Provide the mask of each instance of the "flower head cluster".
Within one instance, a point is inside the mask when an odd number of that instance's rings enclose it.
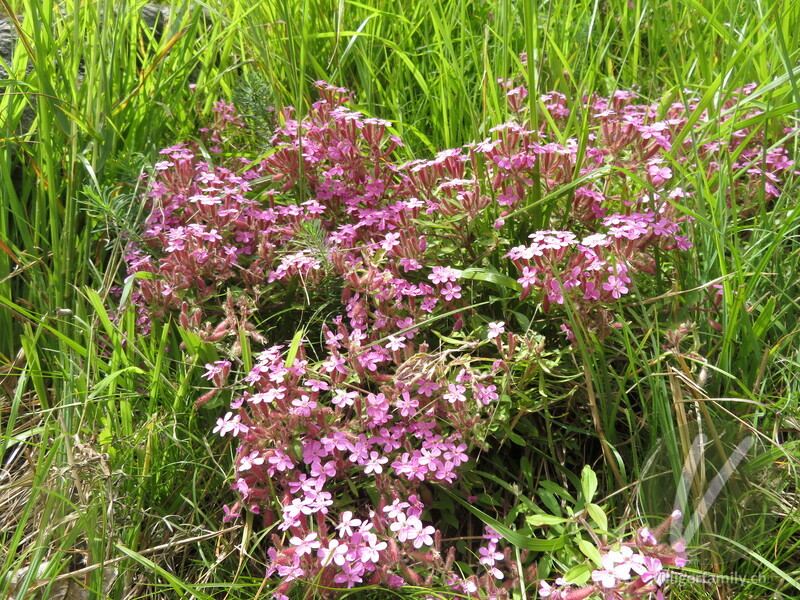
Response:
[[[425,505],[420,499],[420,485],[426,481],[448,486],[457,479],[459,467],[469,460],[468,451],[486,404],[474,394],[477,386],[489,384],[492,375],[435,360],[433,356],[418,352],[414,334],[404,340],[403,350],[382,354],[374,369],[366,368],[364,356],[373,351],[367,340],[340,322],[335,332],[328,329],[329,353],[326,359],[311,363],[302,344],[292,362],[288,362],[280,345],[263,351],[245,380],[248,389],[232,403],[231,410],[219,420],[214,432],[239,439],[234,487],[241,499],[225,511],[229,520],[244,508],[263,515],[267,523],[277,522],[283,536],[274,536],[269,572],[283,578],[276,594],[283,595],[297,578],[318,580],[323,587],[346,588],[363,583],[397,586],[437,574],[457,580],[442,552],[438,529],[425,522]],[[493,573],[501,573],[494,565],[499,537],[493,537],[488,549]]]
[[[557,578],[553,586],[545,581],[540,581],[539,596],[552,600],[579,600],[591,597],[599,597],[609,600],[631,600],[650,597],[654,594],[663,598],[662,587],[671,576],[667,567],[682,567],[686,565],[685,548],[682,542],[676,542],[672,546],[657,542],[673,521],[681,517],[680,511],[676,511],[655,532],[645,527],[638,530],[633,540],[608,548],[601,548],[600,567],[591,572],[591,584],[578,587],[570,584],[562,578]]]
[[[483,574],[462,579],[454,570],[455,550],[443,551],[440,534],[422,500],[426,484],[455,485],[502,383],[494,380],[504,361],[482,369],[472,352],[479,344],[511,356],[517,339],[500,320],[476,318],[470,306],[480,289],[463,269],[505,265],[524,297],[535,298],[549,315],[568,302],[579,307],[592,327],[608,326],[617,301],[632,290],[638,275],[657,271],[656,257],[689,247],[677,205],[694,192],[676,179],[680,168],[712,169],[716,154],[735,148],[739,172],[730,197],[759,193],[773,194],[794,165],[782,148],[763,150],[745,128],[728,145],[709,141],[698,165],[676,142],[694,107],[673,105],[662,114],[656,105],[633,105],[634,94],[622,92],[572,103],[555,91],[540,99],[549,115],[535,131],[529,122],[525,87],[504,83],[514,119],[495,127],[487,140],[402,164],[394,156],[402,143],[387,121],[365,116],[348,105],[348,91],[318,81],[319,99],[302,119],[285,108],[265,159],[252,163],[239,159],[211,164],[192,143],[166,148],[149,178],[146,199],[150,212],[139,243],[128,246],[127,264],[142,329],[152,320],[176,314],[181,326],[208,342],[224,345],[232,359],[207,365],[206,377],[216,390],[226,387],[243,333],[264,350],[244,380],[245,385],[212,431],[238,443],[234,487],[240,499],[224,513],[232,520],[244,509],[263,514],[268,523],[278,523],[268,570],[282,580],[275,592],[281,597],[299,578],[320,583],[321,589],[340,589],[362,584],[444,583],[469,596],[494,596],[513,584],[514,563],[505,559],[493,532],[475,555]],[[257,318],[298,302],[323,302],[335,308],[319,329],[320,343],[275,347],[253,323]],[[633,550],[609,550],[594,586],[633,579],[649,586],[645,571],[666,555],[643,552],[641,561]],[[515,240],[514,212],[562,188],[571,200],[551,209],[552,224]],[[549,127],[563,122],[573,110],[588,111],[588,144],[561,139]],[[228,104],[215,106],[219,130],[242,125]],[[214,129],[208,137],[220,151],[230,138]],[[434,352],[429,344],[433,328],[445,342]]]
[[[589,315],[594,311],[597,316],[607,316],[604,307],[615,302],[630,291],[633,274],[637,272],[654,273],[657,267],[652,253],[658,249],[665,251],[677,249],[684,250],[691,246],[688,240],[679,234],[679,226],[669,219],[650,211],[645,213],[615,214],[602,218],[598,231],[579,239],[574,233],[567,231],[540,231],[530,235],[531,243],[512,248],[505,256],[513,262],[521,276],[516,280],[522,287],[521,300],[535,292],[546,314],[555,305],[562,305],[567,301],[580,309],[581,314]]]
[[[525,86],[503,82],[515,119],[493,128],[491,138],[404,164],[394,162],[395,150],[403,144],[385,120],[367,117],[348,106],[348,91],[318,81],[320,98],[302,120],[294,120],[292,108],[285,109],[283,124],[270,141],[275,150],[263,161],[212,166],[190,145],[177,145],[162,151],[165,159],[155,164],[147,197],[151,210],[141,244],[128,247],[128,274],[148,272],[155,276],[136,278],[134,298],[141,310],[144,328],[150,315],[162,318],[166,309],[181,312],[184,326],[192,326],[212,342],[235,332],[232,322],[203,325],[203,308],[225,287],[237,288],[256,298],[271,296],[269,288],[300,280],[308,291],[332,275],[365,290],[351,300],[357,310],[367,296],[413,299],[413,309],[429,314],[439,307],[451,307],[463,298],[464,290],[449,267],[440,266],[427,278],[423,272],[440,257],[437,230],[424,226],[446,218],[464,247],[451,258],[473,263],[479,248],[510,258],[516,267],[523,298],[531,295],[542,303],[545,312],[569,299],[585,313],[597,312],[597,323],[607,323],[607,306],[632,289],[632,273],[656,270],[655,253],[689,248],[675,204],[684,202],[694,193],[689,183],[676,181],[677,167],[706,170],[712,183],[722,153],[736,154],[736,175],[729,191],[731,200],[747,205],[756,197],[777,195],[783,178],[795,167],[784,147],[763,149],[758,136],[736,125],[737,119],[753,116],[753,111],[741,115],[732,110],[753,92],[753,85],[731,94],[723,120],[733,128],[729,144],[716,140],[703,144],[699,157],[674,145],[698,103],[672,104],[664,112],[655,104],[634,104],[635,94],[619,91],[608,98],[592,97],[570,106],[567,97],[555,92],[542,95],[542,105],[550,114],[538,130],[530,129]],[[503,239],[472,239],[470,227],[483,219],[502,235],[507,221],[537,187],[541,196],[572,184],[577,176],[586,181],[569,193],[573,201],[554,208],[553,216],[567,231],[533,231],[531,245],[503,247]],[[550,124],[559,124],[575,110],[586,112],[591,133],[582,149],[574,138],[556,142]],[[229,104],[216,103],[217,124],[208,133],[215,144],[225,143],[224,130],[243,125]],[[268,181],[267,188],[254,197],[250,183]],[[317,234],[308,234],[308,223],[319,223]],[[692,125],[702,128],[706,113]]]

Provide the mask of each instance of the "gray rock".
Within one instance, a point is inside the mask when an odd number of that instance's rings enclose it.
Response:
[[[140,17],[147,27],[157,35],[161,35],[161,34],[170,14],[170,10],[169,6],[147,5],[140,10]]]
[[[16,30],[10,19],[2,19],[0,22],[0,58],[3,60],[0,63],[0,79],[6,79],[8,74],[5,68],[5,64],[10,63],[17,38]]]

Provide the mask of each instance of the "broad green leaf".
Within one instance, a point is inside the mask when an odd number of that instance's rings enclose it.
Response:
[[[578,546],[581,552],[595,564],[600,569],[602,565],[601,560],[601,554],[595,544],[586,540],[582,539],[578,541]]]
[[[554,494],[547,490],[541,488],[536,492],[546,507],[552,512],[560,515],[562,511],[559,503]]]
[[[593,521],[597,524],[600,529],[604,532],[608,530],[608,522],[607,517],[602,508],[598,505],[593,503],[589,503],[586,508],[589,514]]]
[[[506,435],[510,441],[517,445],[526,448],[527,444],[524,438],[506,426],[504,429]]]
[[[553,482],[549,481],[543,481],[539,483],[540,487],[554,494],[559,496],[563,499],[572,504],[576,504],[576,500],[569,492],[559,485]]]
[[[573,567],[564,573],[564,578],[566,582],[579,586],[586,584],[589,580],[592,570],[590,566],[586,564],[581,564]]]
[[[469,279],[491,283],[499,287],[511,290],[517,293],[522,292],[522,287],[515,279],[497,272],[486,269],[468,269],[460,271],[459,276],[464,279]]]
[[[581,480],[581,488],[583,495],[583,501],[587,503],[591,502],[596,492],[598,484],[596,475],[592,469],[587,465],[582,469]]]

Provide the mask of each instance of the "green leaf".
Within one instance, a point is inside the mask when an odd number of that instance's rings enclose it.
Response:
[[[179,326],[177,329],[180,336],[189,355],[198,355],[203,342],[201,338],[196,334]]]
[[[246,329],[242,326],[239,327],[239,340],[241,351],[241,356],[244,372],[248,373],[252,370],[253,366],[252,347],[251,349],[250,341],[246,333]]]
[[[554,525],[566,523],[569,519],[561,517],[557,517],[552,515],[538,514],[526,516],[526,522],[532,526]]]
[[[586,508],[589,514],[592,519],[604,533],[608,530],[608,522],[607,517],[602,508],[598,505],[593,503],[589,503]]]
[[[516,319],[519,326],[522,331],[527,331],[530,327],[530,321],[529,317],[518,311],[511,311],[511,315],[512,313]]]
[[[486,269],[479,269],[471,268],[460,271],[459,276],[464,279],[469,279],[491,283],[501,288],[507,289],[517,293],[522,292],[522,286],[515,279],[497,272]]]
[[[139,271],[128,277],[125,281],[119,302],[119,306],[124,308],[130,296],[135,279],[153,279],[156,275],[151,272]]]
[[[593,470],[587,465],[582,469],[581,480],[581,488],[583,495],[583,501],[586,503],[590,503],[595,494],[598,486],[597,477]]]
[[[549,481],[543,481],[538,485],[546,490],[562,498],[568,502],[572,504],[576,504],[575,498],[561,486],[553,482]]]
[[[305,334],[305,329],[302,327],[296,331],[294,335],[289,349],[286,356],[285,365],[286,369],[291,368],[296,357],[300,345]]]
[[[586,540],[582,539],[578,541],[578,546],[581,552],[595,564],[598,568],[602,568],[601,557],[601,553],[594,544]]]
[[[506,435],[510,441],[517,445],[522,447],[526,447],[527,443],[523,437],[516,433],[507,426],[504,426],[504,430]]]
[[[770,570],[788,584],[800,591],[800,581],[796,580],[792,576],[764,557],[762,555],[727,537],[711,534],[715,537],[738,548],[747,556],[756,560]]]
[[[114,371],[95,384],[91,393],[88,397],[89,400],[93,400],[99,397],[102,392],[120,377],[131,373],[135,375],[144,375],[146,372],[138,367],[130,366]]]
[[[461,340],[445,335],[433,329],[433,333],[441,340],[447,343],[455,346],[459,346],[463,345],[464,341],[463,339]]]
[[[23,317],[38,324],[44,329],[56,337],[76,352],[82,357],[87,357],[88,353],[87,349],[76,342],[53,327],[49,325],[40,317],[31,312],[2,295],[0,295],[0,303],[6,306]]]
[[[119,402],[119,410],[123,434],[126,438],[133,435],[133,417],[131,403],[127,400],[120,399]]]
[[[84,292],[87,298],[95,310],[99,320],[109,338],[116,339],[118,331],[112,323],[102,299],[96,291],[89,288],[85,288]]]
[[[470,512],[501,535],[507,541],[518,548],[542,552],[548,552],[562,548],[565,544],[565,536],[563,535],[557,538],[545,540],[533,538],[520,533],[511,529],[482,511],[447,489],[439,486],[439,489],[461,504]]]
[[[514,483],[507,482],[501,478],[484,471],[474,470],[471,472],[479,476],[494,482],[516,496],[523,505],[530,511],[537,511],[541,510],[533,501],[519,492],[518,486]],[[484,495],[478,495],[482,502],[487,504],[487,501],[483,499]],[[496,504],[493,500],[488,502],[491,506]]]
[[[776,304],[776,300],[774,296],[771,296],[763,308],[758,318],[753,326],[753,332],[756,339],[761,339],[766,331],[773,316]]]
[[[561,514],[561,507],[559,503],[554,494],[547,490],[543,489],[538,489],[537,493],[546,507],[552,512],[557,514]]]
[[[566,582],[574,585],[581,586],[588,582],[592,570],[589,565],[581,564],[573,567],[564,573],[564,578]]]
[[[527,456],[522,456],[520,460],[520,469],[521,473],[524,477],[529,489],[534,489],[533,469],[530,461]]]
[[[108,446],[113,440],[113,436],[112,432],[111,421],[108,416],[102,416],[100,420],[103,426],[98,435],[98,443],[103,447]]]
[[[208,598],[209,596],[205,594],[200,594],[187,583],[155,563],[146,558],[134,551],[116,542],[114,546],[123,554],[127,556],[139,564],[146,572],[150,572],[165,580],[181,599],[188,593],[195,597]]]

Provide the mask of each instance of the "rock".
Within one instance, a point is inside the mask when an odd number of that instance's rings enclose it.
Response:
[[[8,19],[0,19],[0,57],[2,60],[0,63],[0,79],[5,79],[9,77],[4,65],[10,63],[15,45],[17,37],[16,31],[12,22]]]

